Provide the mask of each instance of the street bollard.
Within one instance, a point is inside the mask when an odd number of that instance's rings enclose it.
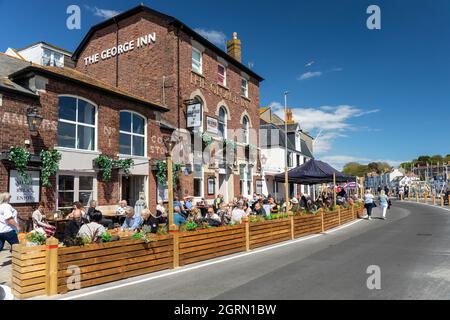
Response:
[[[437,196],[433,195],[433,205],[436,205],[436,197]]]
[[[442,195],[440,197],[440,206],[443,207],[444,205],[444,199]]]
[[[403,193],[401,193],[400,196],[400,200],[403,201]]]
[[[416,201],[418,204],[419,201],[419,197],[417,192],[416,194]]]

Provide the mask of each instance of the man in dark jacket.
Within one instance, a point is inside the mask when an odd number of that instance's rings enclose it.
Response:
[[[68,244],[66,243],[73,241],[77,236],[79,230],[83,224],[87,223],[87,221],[86,220],[82,218],[82,215],[81,210],[77,209],[73,212],[73,219],[68,222],[65,227],[64,234],[64,243]]]

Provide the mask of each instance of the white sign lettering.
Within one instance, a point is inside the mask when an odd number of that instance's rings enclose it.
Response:
[[[207,117],[206,120],[206,131],[211,133],[218,134],[218,120],[214,118],[210,117]]]
[[[129,52],[133,51],[135,48],[139,48],[147,46],[156,42],[156,33],[150,33],[152,34],[145,35],[140,37],[135,40],[128,41],[124,43],[114,47],[103,50],[101,53],[96,53],[92,55],[88,56],[84,58],[85,65],[95,64],[101,60],[106,60],[113,57]]]
[[[198,103],[197,104],[189,105],[187,107],[187,127],[189,128],[196,127],[200,127],[201,125],[201,120],[202,110],[201,105],[202,104]]]
[[[11,203],[38,203],[40,200],[39,195],[40,179],[40,175],[39,171],[27,171],[29,182],[28,186],[23,179],[16,170],[10,170],[9,192],[11,195]]]

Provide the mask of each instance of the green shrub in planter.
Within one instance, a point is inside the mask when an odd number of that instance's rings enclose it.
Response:
[[[46,242],[47,238],[46,234],[42,233],[38,231],[32,230],[26,237],[26,239],[31,246],[34,245],[38,246],[39,245],[44,245]]]

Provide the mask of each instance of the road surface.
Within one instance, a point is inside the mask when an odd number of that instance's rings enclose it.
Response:
[[[450,299],[450,211],[414,203],[394,202],[394,206],[389,212],[388,219],[361,220],[343,228],[308,238],[292,243],[279,245],[269,249],[227,257],[188,266],[175,270],[166,271],[91,288],[84,289],[54,298],[85,299],[182,299],[196,300],[201,299],[346,299]],[[372,265],[380,266],[381,289],[369,290],[367,286],[368,273],[367,268]],[[375,208],[375,216],[379,215],[379,208]]]

